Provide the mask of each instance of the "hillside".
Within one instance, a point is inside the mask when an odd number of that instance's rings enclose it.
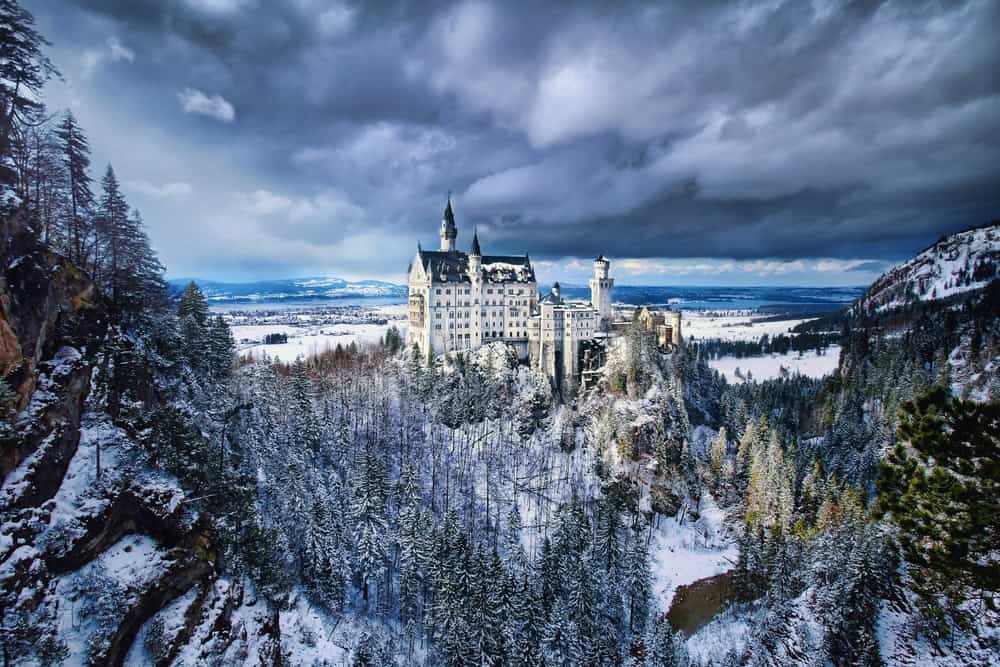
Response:
[[[961,232],[943,238],[910,260],[891,269],[874,282],[870,289],[851,307],[854,315],[869,315],[908,306],[918,301],[930,301],[944,299],[982,288],[1000,276],[1000,223],[995,223]]]
[[[220,576],[218,527],[201,514],[206,506],[148,456],[152,442],[170,433],[163,418],[172,414],[175,426],[194,426],[198,413],[186,411],[206,401],[203,390],[183,388],[204,382],[185,362],[150,352],[145,341],[122,331],[116,310],[84,272],[62,256],[35,242],[18,217],[0,219],[0,235],[5,241],[0,259],[0,448],[0,574],[3,664],[150,664],[127,657],[138,646],[155,646],[164,662],[201,663],[209,653],[222,663],[275,664],[280,632],[276,608],[257,598],[250,583]],[[190,429],[177,445],[196,452],[203,438]],[[148,625],[156,614],[167,621]]]
[[[230,368],[232,344],[220,344],[197,287],[131,326],[121,324],[113,304],[69,261],[15,230],[0,262],[0,353],[5,384],[0,494],[0,549],[5,663],[12,664],[246,664],[509,665],[665,665],[655,655],[676,655],[676,664],[810,664],[820,654],[834,664],[879,664],[861,660],[880,654],[885,664],[977,664],[996,650],[996,624],[991,618],[942,649],[919,630],[916,603],[897,579],[889,527],[870,518],[861,495],[893,435],[892,407],[941,377],[992,396],[998,334],[985,302],[968,310],[950,338],[925,335],[923,328],[881,341],[847,341],[841,379],[796,378],[731,386],[684,348],[665,354],[638,331],[616,339],[596,389],[557,397],[543,376],[520,364],[502,343],[432,362],[377,346],[286,365],[257,362]],[[714,600],[698,602],[692,592],[718,585]]]

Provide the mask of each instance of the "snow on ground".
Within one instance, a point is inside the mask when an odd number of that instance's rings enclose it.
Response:
[[[391,327],[396,327],[404,338],[407,326],[407,307],[406,303],[364,304],[338,304],[292,305],[271,304],[268,308],[254,309],[222,309],[217,311],[228,323],[240,353],[260,358],[264,355],[287,362],[317,354],[353,343],[370,344],[380,341]],[[264,344],[264,338],[270,334],[284,334],[288,340],[284,343]]]
[[[345,347],[354,342],[360,345],[376,343],[384,338],[386,331],[394,325],[405,338],[406,323],[401,321],[390,321],[386,324],[333,324],[307,329],[278,325],[272,328],[268,325],[242,326],[233,327],[234,336],[238,341],[243,337],[243,329],[261,330],[253,338],[260,341],[266,333],[288,333],[288,339],[286,343],[264,345],[251,343],[240,345],[240,352],[258,358],[266,354],[269,358],[285,361],[293,361],[299,357],[306,358],[326,351],[335,349],[338,344]]]
[[[740,383],[746,381],[748,372],[753,380],[762,381],[780,377],[782,368],[786,369],[789,375],[800,375],[817,378],[833,373],[838,368],[840,353],[840,345],[830,345],[821,356],[813,350],[802,353],[792,352],[783,355],[776,354],[754,357],[723,357],[709,360],[708,365],[723,374],[730,383]],[[738,369],[743,378],[736,375]]]
[[[405,302],[395,304],[385,304],[374,307],[372,311],[383,317],[390,319],[401,319],[405,320],[408,316],[408,304]]]
[[[263,339],[267,334],[277,334],[281,333],[289,335],[293,335],[302,331],[300,327],[284,324],[260,324],[258,325],[235,325],[231,326],[231,332],[237,344],[241,344],[245,341],[258,341]]]
[[[746,646],[750,631],[750,617],[742,611],[731,607],[723,611],[692,635],[687,641],[687,649],[692,660],[696,660],[701,664],[721,664],[727,653],[734,649],[737,654],[742,653]]]
[[[188,591],[168,604],[159,612],[155,616],[160,622],[158,633],[164,644],[174,641],[180,632],[186,627],[186,616],[200,594],[200,587],[196,585],[191,587]],[[155,663],[155,656],[151,655],[147,644],[156,644],[156,639],[150,637],[153,625],[151,618],[140,629],[132,643],[124,662],[125,667],[138,667]]]
[[[916,620],[915,611],[905,611],[896,604],[883,600],[880,607],[877,634],[881,656],[887,665],[926,665],[936,667],[956,667],[968,665],[997,665],[996,648],[1000,641],[1000,616],[979,607],[974,601],[964,604],[975,630],[971,632],[959,630],[947,639],[935,645],[924,635],[917,632],[920,625]],[[913,594],[907,590],[910,605],[914,603]]]
[[[308,603],[303,596],[299,595],[294,598],[292,608],[280,611],[280,625],[282,632],[282,650],[289,656],[290,664],[303,665],[334,664],[346,664],[351,650],[357,643],[359,633],[352,622],[340,623],[345,618],[336,619]]]
[[[679,522],[677,516],[662,520],[654,529],[650,546],[651,565],[654,593],[662,611],[668,610],[678,587],[690,584],[698,580],[720,574],[734,568],[738,553],[738,547],[724,531],[724,514],[709,494],[705,492],[700,503],[700,518],[696,521]]]
[[[766,334],[770,336],[789,333],[792,328],[802,323],[810,321],[815,318],[774,321],[763,321],[755,311],[733,311],[722,314],[693,311],[684,311],[682,317],[682,332],[685,339],[717,339],[735,341],[749,341],[756,340]]]
[[[408,640],[395,622],[384,624],[374,620],[365,619],[361,614],[333,616],[310,604],[300,590],[293,595],[290,608],[280,611],[281,645],[282,652],[292,665],[325,665],[346,667],[353,664],[356,650],[365,640],[367,636],[373,637],[376,645],[392,634],[396,635],[396,664],[424,664],[426,650],[419,641]],[[236,619],[238,614],[234,612],[234,626]]]
[[[56,610],[60,638],[65,642],[69,652],[68,664],[77,665],[90,664],[89,659],[107,648],[107,629],[120,623],[124,615],[137,601],[138,592],[149,588],[162,576],[169,562],[166,550],[160,548],[154,539],[145,535],[131,534],[123,537],[94,560],[77,570],[58,579],[51,596],[57,601]]]
[[[896,266],[885,273],[872,285],[867,294],[858,301],[856,308],[865,309],[873,306],[879,311],[904,306],[916,300],[927,301],[944,298],[984,287],[991,281],[997,278],[996,261],[1000,256],[1000,225],[994,224],[957,233],[939,241],[905,263]]]

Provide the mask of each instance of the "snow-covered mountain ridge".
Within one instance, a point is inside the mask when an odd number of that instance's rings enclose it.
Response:
[[[371,280],[350,281],[334,277],[310,277],[306,278],[256,281],[244,283],[234,283],[210,281],[199,279],[178,279],[169,281],[172,290],[179,294],[189,282],[197,283],[209,301],[215,303],[233,303],[352,298],[404,297],[408,294],[405,286],[383,281]]]
[[[995,223],[961,232],[943,238],[910,260],[891,269],[874,282],[868,292],[851,307],[855,315],[871,314],[908,306],[915,302],[943,299],[983,288],[1000,275],[1000,223]]]

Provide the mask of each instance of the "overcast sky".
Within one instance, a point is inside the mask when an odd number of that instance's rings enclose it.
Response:
[[[402,280],[418,241],[434,248],[446,193],[452,190],[462,249],[478,227],[484,253],[530,253],[541,280],[583,280],[598,252],[613,258],[612,272],[625,284],[714,284],[863,285],[942,235],[1000,217],[1000,2],[893,2],[628,3],[461,2],[339,2],[327,0],[24,0],[53,44],[51,54],[64,77],[46,90],[50,108],[72,108],[91,139],[95,177],[112,161],[132,204],[141,210],[170,275],[229,280],[327,275]]]

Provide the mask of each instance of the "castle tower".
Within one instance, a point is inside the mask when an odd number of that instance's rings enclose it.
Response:
[[[681,320],[681,311],[671,311],[671,322],[672,344],[679,347],[682,343]]]
[[[614,280],[609,277],[610,262],[601,255],[594,260],[594,276],[589,282],[591,290],[591,305],[598,311],[602,325],[606,326],[610,324],[613,316],[612,305],[612,291]]]
[[[440,250],[446,252],[454,252],[456,248],[457,230],[449,194],[446,208],[443,217],[439,234],[441,242],[440,245]]]
[[[478,233],[474,232],[473,242],[472,240],[471,250],[468,256],[468,263],[470,279],[477,283],[481,278],[481,263],[482,259],[480,245],[478,239]]]

